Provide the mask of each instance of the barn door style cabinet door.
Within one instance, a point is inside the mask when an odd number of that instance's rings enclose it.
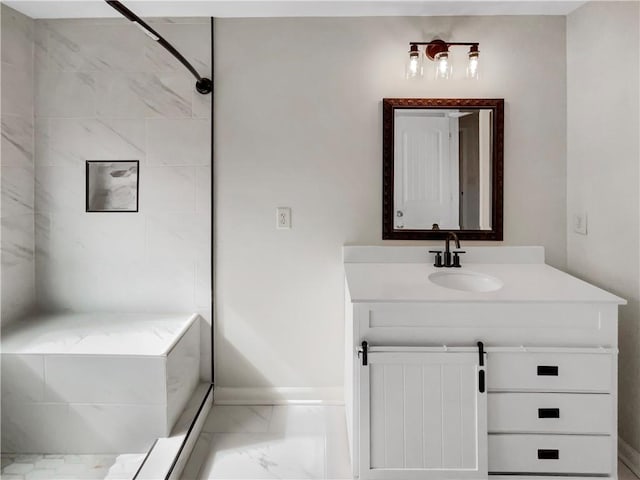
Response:
[[[464,479],[487,478],[487,397],[485,383],[484,353],[481,347],[438,348],[418,347],[370,347],[364,342],[361,350],[360,393],[360,479]]]

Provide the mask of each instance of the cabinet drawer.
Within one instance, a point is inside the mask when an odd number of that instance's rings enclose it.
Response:
[[[490,393],[488,397],[488,432],[493,433],[553,433],[576,434],[610,434],[613,420],[611,395],[605,394],[525,393]]]
[[[611,388],[612,374],[612,355],[608,353],[566,353],[526,352],[490,352],[487,359],[489,373],[487,377],[489,391],[526,391],[549,392],[570,392],[574,391],[591,392],[609,392]]]
[[[607,436],[540,435],[495,435],[489,435],[489,473],[512,473],[525,474],[529,473],[546,474],[610,474],[612,470],[612,450],[611,437]]]

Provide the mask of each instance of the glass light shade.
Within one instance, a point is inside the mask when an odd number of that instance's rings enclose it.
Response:
[[[451,78],[452,72],[452,66],[449,57],[448,51],[438,53],[435,57],[436,67],[435,79],[447,79]]]
[[[423,66],[422,57],[419,50],[418,51],[417,46],[412,46],[406,61],[405,70],[405,79],[417,79],[422,78],[423,74]]]
[[[466,73],[467,78],[472,79],[478,79],[479,61],[479,51],[470,51],[468,57],[468,61]]]

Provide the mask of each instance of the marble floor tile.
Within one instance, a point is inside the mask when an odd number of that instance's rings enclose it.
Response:
[[[2,469],[0,475],[0,480],[102,480],[106,477],[110,467],[116,460],[116,455],[67,455],[47,454],[43,455],[21,454],[2,454]]]
[[[146,454],[122,454],[117,457],[115,463],[110,468],[104,480],[132,480],[135,476],[138,470],[146,458]]]
[[[210,479],[342,479],[351,478],[344,408],[329,406],[214,406],[183,473],[183,480]]]
[[[289,406],[274,406],[269,428],[269,432],[276,433],[317,433],[322,434],[332,432],[341,432],[346,430],[344,407],[339,406],[297,405]]]
[[[264,433],[268,431],[273,409],[275,407],[269,406],[245,406],[225,405],[221,406],[215,405],[212,409],[203,427],[203,432],[216,433]]]
[[[205,462],[200,473],[200,479],[324,479],[325,447],[325,439],[323,435],[285,435],[266,433],[238,433],[236,434],[212,434],[211,444],[211,453]]]

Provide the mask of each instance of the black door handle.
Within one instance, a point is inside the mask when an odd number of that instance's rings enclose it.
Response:
[[[559,458],[559,450],[555,449],[538,449],[537,453],[538,459],[545,460],[558,460]]]
[[[364,341],[363,341],[361,345],[362,361],[362,365],[367,367],[368,363],[368,342]]]
[[[542,419],[543,418],[560,418],[560,412],[559,408],[539,408],[538,411],[538,418]]]
[[[537,375],[540,376],[558,376],[558,366],[537,366]]]

